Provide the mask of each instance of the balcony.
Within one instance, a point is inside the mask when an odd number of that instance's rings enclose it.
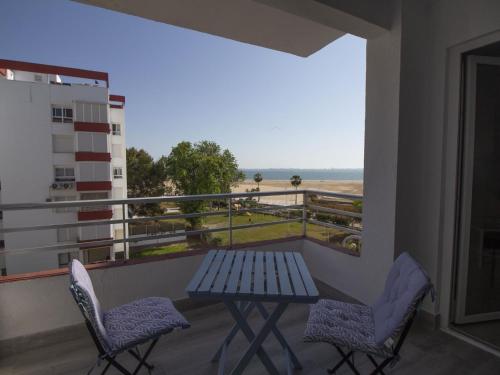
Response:
[[[115,225],[123,228],[154,223],[166,223],[130,234],[125,229],[121,238],[103,239],[81,243],[48,244],[34,248],[8,248],[0,252],[7,257],[17,254],[51,254],[76,248],[83,252],[92,247],[122,245],[123,254],[115,253],[124,260],[101,262],[87,265],[97,292],[105,309],[145,296],[165,296],[171,298],[193,324],[190,330],[174,333],[163,339],[151,359],[161,371],[171,374],[215,374],[218,366],[210,362],[213,349],[225,336],[233,323],[222,304],[201,304],[188,299],[184,290],[209,248],[233,248],[266,251],[292,250],[301,252],[323,297],[352,300],[370,287],[355,270],[362,257],[362,196],[319,191],[289,191],[107,200],[1,205],[3,211],[40,211],[61,208],[92,207],[79,212],[99,212],[104,207],[116,206],[122,213],[121,217],[62,224],[46,223],[24,227],[8,227],[0,229],[1,233],[14,234],[93,225]],[[58,269],[0,277],[0,303],[3,317],[0,321],[0,343],[2,347],[0,372],[81,374],[87,372],[95,358],[95,349],[82,324],[82,319],[68,291],[67,269]],[[499,359],[431,327],[430,315],[423,313],[403,349],[401,362],[396,367],[397,374],[448,373],[459,371],[467,373],[494,374],[500,365]],[[322,374],[339,356],[327,345],[302,343],[302,335],[308,314],[307,306],[293,305],[278,324],[304,365],[303,374]],[[193,213],[168,212],[160,216],[127,218],[127,206],[160,203],[172,205],[189,200],[210,201],[209,210]],[[160,241],[164,248],[178,246],[180,236],[185,247],[156,256],[140,243],[150,240]],[[228,354],[228,367],[235,364],[246,345],[244,338],[238,335]],[[282,353],[274,339],[267,341],[269,355],[278,364],[282,363]],[[180,226],[179,221],[203,216],[205,224],[196,230]],[[253,360],[245,374],[262,374],[264,370],[258,360]],[[360,358],[361,369],[367,371],[371,367]],[[259,324],[258,316],[251,316],[255,327]]]
[[[111,161],[111,154],[107,152],[88,152],[78,151],[76,152],[75,153],[75,161]]]
[[[108,191],[112,189],[112,182],[110,181],[80,181],[76,182],[76,190],[79,191]]]
[[[76,122],[75,120],[74,125],[74,130],[76,131],[95,132],[110,133],[110,125],[107,123],[82,122]]]
[[[105,206],[104,206],[100,208],[96,208],[88,210],[80,210],[78,213],[78,220],[80,221],[99,220],[111,219],[113,216],[113,210]]]
[[[81,321],[81,317],[68,292],[68,278],[63,270],[61,275],[0,284],[0,297],[4,317],[1,323],[3,335],[15,335],[19,338],[2,341],[2,360],[0,364],[0,373],[31,374],[53,373],[64,374],[79,374],[86,373],[95,359],[95,349]],[[158,373],[174,374],[217,374],[217,365],[210,362],[214,349],[224,338],[233,323],[223,304],[196,306],[186,299],[183,289],[202,260],[203,250],[190,253],[163,259],[117,264],[113,266],[90,266],[97,293],[107,308],[137,298],[151,295],[168,296],[176,300],[177,307],[182,310],[193,326],[189,330],[173,333],[162,339],[151,357],[151,362],[157,366]],[[453,373],[482,374],[496,374],[500,363],[499,359],[438,330],[432,329],[426,321],[420,320],[413,328],[402,352],[402,359],[390,373],[405,374],[449,374]],[[279,326],[305,367],[299,374],[326,374],[325,369],[340,358],[329,345],[302,343],[302,336],[308,313],[307,306],[293,305],[284,314]],[[246,347],[246,340],[238,334],[228,354],[228,366],[234,365],[239,358],[239,351]],[[298,239],[278,246],[302,250],[309,266],[314,255],[310,253],[307,244]],[[323,297],[352,300],[324,283],[315,280]],[[282,352],[274,338],[267,342],[268,353],[279,366],[282,362]],[[265,373],[259,361],[254,359],[244,374],[257,375]],[[364,374],[371,369],[361,356],[356,360]],[[255,328],[262,322],[253,315],[250,321]],[[135,363],[123,355],[124,364],[130,367]],[[30,335],[28,339],[19,335]],[[317,271],[311,266],[313,274]],[[339,374],[350,374],[346,371]]]

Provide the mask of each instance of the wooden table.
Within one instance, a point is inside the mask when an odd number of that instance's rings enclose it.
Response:
[[[249,342],[249,347],[230,374],[242,374],[254,355],[257,355],[269,373],[275,375],[280,373],[262,346],[265,339],[272,332],[282,346],[286,359],[288,375],[293,372],[293,368],[302,369],[301,364],[276,325],[289,303],[315,303],[319,298],[318,291],[301,254],[296,252],[269,252],[210,250],[186,289],[188,295],[192,298],[215,299],[223,301],[236,322],[216,353],[212,360],[219,363],[219,375],[224,374],[226,352],[234,336],[241,330]],[[247,318],[255,307],[266,321],[257,334],[249,326]],[[269,302],[277,304],[271,313],[262,303]]]

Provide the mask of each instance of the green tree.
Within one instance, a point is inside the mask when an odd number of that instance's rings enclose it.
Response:
[[[298,175],[294,175],[290,178],[290,182],[293,187],[295,187],[295,188],[297,192],[298,187],[301,185],[302,181],[301,177]],[[297,193],[295,196],[295,205],[297,205]]]
[[[260,182],[262,182],[263,178],[262,174],[258,172],[259,173],[254,174],[254,180],[257,184],[257,188],[256,191],[259,192],[260,190]],[[260,195],[257,200],[260,202]]]
[[[175,190],[175,194],[188,195],[231,193],[231,187],[235,186],[244,179],[244,174],[239,170],[236,159],[229,150],[222,150],[220,146],[213,142],[203,141],[198,143],[182,142],[173,147],[169,155],[158,161],[163,164],[167,175]],[[206,201],[186,201],[178,203],[183,214],[201,212],[207,209],[208,205]],[[201,228],[202,222],[200,217],[187,219],[192,231]]]
[[[169,191],[165,185],[166,175],[163,165],[152,158],[145,150],[132,147],[126,150],[127,170],[127,187],[128,197],[133,198],[161,196]],[[131,205],[132,209],[136,215],[154,216],[163,213],[160,204],[156,203],[149,204]]]

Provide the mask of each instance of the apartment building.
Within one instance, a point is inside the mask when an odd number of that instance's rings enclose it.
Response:
[[[0,60],[0,202],[5,203],[113,199],[126,198],[125,117],[125,97],[109,93],[108,73],[6,60]],[[66,266],[73,257],[88,263],[115,258],[115,253],[124,251],[122,243],[99,247],[92,246],[92,241],[123,238],[123,224],[106,225],[88,225],[58,229],[35,230],[27,233],[5,233],[0,240],[0,248],[4,249],[0,261],[2,275],[37,271]],[[94,220],[122,218],[122,210],[114,212],[109,206],[90,206],[86,208],[58,209],[49,212],[30,210],[0,213],[0,224],[3,228],[68,223],[82,223]],[[58,244],[75,244],[75,248],[53,251],[34,251],[28,253],[22,250]]]

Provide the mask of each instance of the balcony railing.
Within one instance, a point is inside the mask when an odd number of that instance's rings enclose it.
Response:
[[[102,247],[123,244],[123,258],[129,259],[131,246],[156,240],[166,245],[181,237],[186,240],[198,237],[216,236],[221,233],[225,233],[224,237],[218,241],[206,243],[207,246],[232,248],[243,243],[235,238],[237,231],[268,227],[288,225],[286,233],[290,237],[305,237],[354,254],[359,253],[361,246],[362,220],[362,196],[317,190],[286,190],[267,192],[250,192],[185,196],[169,196],[140,198],[68,201],[36,203],[0,204],[0,211],[7,217],[9,211],[79,209],[82,213],[105,207],[114,208],[113,212],[121,211],[120,217],[102,220],[91,220],[60,224],[48,224],[8,227],[8,220],[4,220],[4,227],[0,229],[0,234],[53,230],[68,228],[108,225],[114,224],[120,228],[123,233],[120,238],[86,241],[86,247]],[[172,207],[187,201],[205,201],[213,203],[207,209],[201,212],[183,213],[176,208],[173,212],[155,216],[128,217],[128,206],[140,207],[141,205],[156,204]],[[36,251],[57,252],[62,250],[80,248],[79,242],[67,243],[45,244],[37,247],[11,248],[7,240],[7,248],[0,251],[0,255],[19,254]],[[196,229],[186,227],[181,231],[178,223],[192,218],[200,218],[210,222]],[[170,227],[158,225],[158,230],[137,230],[146,223],[172,223]],[[128,226],[133,227],[129,234]]]

